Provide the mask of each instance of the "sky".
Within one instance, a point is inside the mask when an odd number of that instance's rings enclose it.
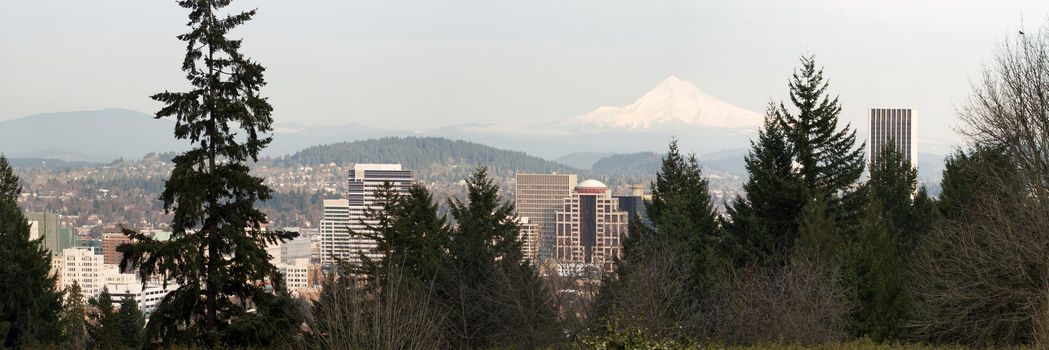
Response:
[[[914,108],[919,118],[919,142],[957,142],[958,113],[985,66],[993,60],[996,46],[1022,29],[1033,32],[1049,23],[1049,1],[843,0],[751,1],[485,0],[255,1],[237,0],[233,9],[259,8],[255,19],[233,33],[245,39],[242,52],[264,64],[269,85],[262,90],[274,105],[276,122],[316,125],[358,124],[400,130],[420,130],[467,123],[529,125],[568,119],[605,105],[625,106],[671,74],[695,84],[706,93],[759,113],[769,101],[787,100],[787,79],[802,55],[814,55],[830,81],[830,92],[841,96],[844,121],[862,125],[870,107]],[[186,88],[180,66],[185,46],[174,37],[186,30],[186,12],[171,1],[113,0],[36,0],[7,3],[0,16],[0,121],[38,113],[118,107],[153,113],[161,106],[147,97],[155,92]]]

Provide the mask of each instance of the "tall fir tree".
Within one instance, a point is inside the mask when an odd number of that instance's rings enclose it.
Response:
[[[769,106],[764,127],[745,161],[750,178],[744,186],[746,194],[737,198],[728,210],[725,228],[727,235],[725,251],[739,265],[757,264],[777,266],[787,265],[801,233],[801,221],[805,206],[825,202],[826,221],[837,223],[834,234],[843,235],[855,230],[860,212],[866,199],[858,181],[865,168],[864,144],[856,145],[856,132],[848,124],[839,129],[840,104],[837,97],[830,97],[822,69],[818,70],[813,57],[802,57],[800,68],[794,72],[789,82],[790,107],[782,103]]]
[[[727,206],[725,224],[727,252],[737,266],[754,264],[765,265],[785,265],[799,233],[799,216],[805,203],[802,183],[794,168],[793,150],[782,125],[782,116],[776,106],[771,103],[767,109],[763,128],[759,133],[757,142],[751,142],[751,150],[745,158],[745,165],[749,176],[747,182],[743,185],[744,195],[736,197],[731,206]]]
[[[82,290],[78,283],[75,280],[74,283],[66,288],[64,302],[61,309],[61,328],[63,344],[66,347],[72,349],[84,349],[88,344],[88,336],[86,328],[86,310]]]
[[[865,200],[857,185],[865,167],[864,142],[857,146],[855,130],[848,124],[839,129],[839,118],[841,107],[838,97],[831,98],[828,91],[828,83],[824,78],[822,68],[817,69],[814,57],[801,57],[801,66],[792,76],[789,85],[792,110],[780,103],[778,115],[792,151],[798,174],[807,198],[820,194],[829,195],[829,214],[837,216],[838,223],[847,227],[854,227]]]
[[[43,238],[30,239],[30,227],[17,203],[17,199],[21,192],[19,181],[6,157],[0,153],[0,280],[4,281],[0,286],[0,328],[3,347],[24,347],[34,345],[53,344],[59,335],[59,311],[61,307],[61,293],[57,291],[56,278],[51,273],[51,254],[43,245]]]
[[[87,323],[87,330],[90,340],[91,347],[94,349],[123,349],[124,345],[117,315],[113,308],[113,300],[111,294],[104,287],[97,297],[93,297],[89,298],[88,303],[89,308],[88,315],[90,322]]]
[[[917,180],[917,169],[904,160],[902,153],[895,147],[893,142],[889,142],[871,163],[869,180],[866,185],[873,200],[877,200],[884,217],[887,228],[899,254],[904,257],[909,256],[920,238],[931,226],[934,219],[933,204],[924,187],[918,189]]]
[[[675,140],[671,140],[652,188],[653,198],[647,205],[652,226],[645,225],[635,218],[631,219],[627,237],[622,240],[623,251],[622,258],[617,264],[616,273],[605,278],[595,302],[596,320],[622,327],[641,327],[660,336],[679,337],[698,330],[696,321],[697,306],[714,292],[718,275],[728,262],[718,252],[724,245],[719,218],[711,202],[708,184],[695,157],[682,155]],[[675,281],[675,286],[653,285],[654,281],[666,282]]]
[[[723,239],[720,224],[720,219],[711,199],[708,180],[703,176],[701,168],[694,154],[684,156],[680,153],[676,140],[671,140],[667,154],[663,157],[662,165],[652,186],[652,200],[648,204],[648,211],[654,226],[650,241],[641,243],[645,245],[676,247],[676,253],[682,262],[689,265],[697,296],[709,292],[714,283],[714,277],[722,262],[718,249]]]
[[[121,302],[117,315],[117,322],[120,332],[120,338],[125,347],[129,349],[140,349],[143,345],[145,321],[144,315],[138,304],[137,300],[133,297],[124,297]]]
[[[166,211],[174,213],[170,240],[162,241],[141,233],[125,231],[135,243],[122,245],[118,250],[124,254],[121,268],[136,267],[142,279],[159,278],[176,283],[178,287],[165,297],[148,324],[151,339],[171,343],[193,343],[210,346],[221,342],[231,324],[246,317],[249,305],[255,305],[257,310],[265,309],[275,296],[264,291],[264,283],[280,274],[270,261],[264,246],[293,238],[295,233],[263,230],[266,215],[254,207],[255,201],[270,199],[271,191],[260,178],[252,176],[246,162],[257,161],[258,153],[272,141],[266,134],[272,131],[271,104],[258,93],[265,84],[262,66],[240,53],[241,41],[227,38],[229,32],[254,17],[255,10],[228,15],[219,13],[230,4],[230,0],[181,0],[178,5],[189,10],[189,32],[177,37],[186,43],[186,53],[182,66],[192,89],[186,92],[162,92],[151,97],[165,105],[157,114],[156,118],[175,117],[175,138],[189,141],[194,146],[173,159],[174,167],[161,196]]]
[[[518,236],[520,229],[513,205],[501,199],[498,186],[488,177],[486,168],[480,167],[466,180],[467,200],[449,199],[450,212],[456,223],[448,242],[448,277],[438,282],[439,295],[449,313],[449,340],[455,348],[477,348],[497,346],[515,348],[541,348],[550,346],[560,339],[556,307],[550,293],[539,279],[538,272],[523,256]]]
[[[445,218],[438,213],[438,206],[429,190],[421,184],[412,184],[406,196],[398,196],[396,205],[390,205],[388,210],[375,213],[387,217],[371,219],[378,222],[389,221],[389,228],[382,235],[374,235],[377,242],[376,253],[382,253],[382,260],[371,270],[374,277],[382,281],[380,273],[396,268],[398,272],[424,282],[433,281],[442,272],[450,229]],[[382,193],[381,189],[376,193],[377,199]]]
[[[897,247],[881,209],[880,199],[872,198],[864,210],[859,229],[856,238],[848,243],[845,266],[845,275],[846,283],[853,287],[857,309],[850,316],[850,327],[853,335],[869,337],[877,341],[881,341],[898,338],[907,320],[909,307],[903,263],[897,252]]]

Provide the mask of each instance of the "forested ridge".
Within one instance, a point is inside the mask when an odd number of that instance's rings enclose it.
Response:
[[[461,170],[451,172],[461,179],[478,165],[485,165],[493,175],[501,177],[511,177],[520,171],[543,173],[558,172],[579,172],[580,170],[518,151],[503,150],[473,142],[432,137],[386,137],[384,138],[346,142],[310,147],[291,155],[277,159],[276,163],[286,165],[307,165],[331,163],[343,164],[362,163],[399,163],[407,169],[422,171],[425,175],[427,169],[446,166],[458,166]]]

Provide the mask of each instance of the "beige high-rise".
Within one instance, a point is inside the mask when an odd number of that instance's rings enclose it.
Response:
[[[556,230],[555,257],[561,266],[592,266],[604,272],[611,272],[614,268],[614,262],[621,257],[621,239],[627,235],[629,219],[626,212],[620,210],[618,199],[612,197],[607,186],[599,181],[587,180],[577,185],[572,196],[563,199],[563,209],[556,212]],[[578,268],[567,268],[579,272]]]
[[[573,190],[577,182],[577,176],[573,174],[518,174],[516,178],[515,196],[516,200],[516,208],[518,216],[529,218],[529,224],[535,224],[538,231],[538,239],[523,242],[525,252],[536,252],[535,256],[527,257],[535,261],[541,261],[553,258],[554,246],[556,231],[556,212],[562,208],[565,198],[572,196]]]

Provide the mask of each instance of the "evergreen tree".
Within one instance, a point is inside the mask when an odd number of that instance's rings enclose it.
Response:
[[[667,211],[678,209],[686,215],[683,219],[687,220],[690,227],[694,231],[674,239],[685,240],[692,236],[710,236],[716,234],[719,228],[718,217],[711,200],[708,181],[703,175],[697,159],[693,153],[685,157],[680,153],[676,139],[670,142],[668,153],[663,158],[661,168],[652,184],[652,201],[648,205],[648,214],[654,223],[664,217],[671,215]]]
[[[832,266],[837,267],[841,259],[843,242],[837,229],[833,218],[827,215],[827,205],[828,199],[823,194],[812,198],[803,208],[799,225],[799,237],[792,252],[791,263],[810,263],[822,266]]]
[[[81,288],[76,281],[65,289],[65,301],[62,306],[61,321],[61,328],[65,346],[71,349],[82,349],[86,347],[88,343],[88,337],[85,320],[86,312]]]
[[[714,291],[718,275],[726,262],[717,250],[725,245],[719,224],[720,220],[712,204],[707,182],[695,157],[681,155],[676,140],[672,140],[656,179],[652,184],[653,199],[647,204],[652,226],[643,225],[636,217],[631,220],[627,236],[622,241],[623,253],[615,275],[605,278],[595,305],[599,322],[618,323],[624,316],[627,326],[644,328],[661,336],[679,337],[697,330],[697,306]],[[653,285],[653,281],[666,282],[674,285]]]
[[[438,214],[438,207],[427,187],[414,183],[406,196],[402,197],[394,212],[395,221],[388,235],[382,238],[380,245],[386,247],[386,266],[397,265],[401,273],[425,282],[437,278],[442,271],[445,258],[445,249],[448,245],[449,229],[446,219]]]
[[[379,261],[375,261],[362,251],[358,254],[361,262],[359,266],[346,265],[356,274],[365,274],[372,277],[373,282],[386,279],[376,275],[386,271],[386,263],[391,251],[390,245],[385,237],[394,236],[394,223],[401,201],[401,196],[390,182],[384,182],[374,193],[374,200],[372,205],[364,209],[364,216],[358,223],[365,228],[362,232],[350,232],[351,235],[358,235],[376,242],[376,246],[371,253],[375,253],[383,257]]]
[[[973,207],[973,200],[979,198],[981,193],[989,188],[1007,188],[1023,191],[1020,183],[999,183],[999,181],[1016,181],[1015,168],[1011,167],[1012,163],[1001,149],[980,147],[968,152],[959,150],[946,159],[941,184],[941,191],[936,204],[938,215],[946,219],[965,219],[965,211]]]
[[[0,152],[0,199],[16,201],[21,192],[22,189],[19,183],[19,177],[15,175],[13,169],[5,155]]]
[[[653,200],[648,204],[648,211],[654,226],[653,237],[643,244],[651,246],[642,249],[662,249],[659,247],[675,247],[676,254],[682,264],[690,265],[691,277],[695,284],[695,292],[697,296],[707,293],[713,286],[714,275],[720,267],[721,261],[717,251],[722,239],[719,217],[711,201],[708,181],[704,176],[694,154],[685,157],[680,154],[676,140],[671,140],[668,152],[664,157],[661,168],[652,186]]]
[[[90,338],[93,349],[119,349],[123,348],[122,336],[118,318],[116,313],[113,308],[113,301],[111,296],[107,289],[103,288],[102,292],[96,297],[89,298],[88,303],[90,310],[88,314],[87,332]]]
[[[61,307],[61,294],[57,290],[55,277],[51,273],[51,254],[43,245],[43,238],[30,239],[30,227],[16,201],[21,192],[19,181],[5,156],[0,155],[0,281],[0,330],[3,337],[0,344],[4,347],[24,347],[32,345],[54,343],[59,334],[59,311]]]
[[[867,186],[874,199],[878,200],[882,211],[885,215],[885,223],[900,256],[908,256],[913,250],[920,236],[928,230],[932,223],[932,203],[924,188],[917,189],[917,170],[904,160],[902,155],[891,141],[880,153],[879,157],[872,162],[869,180]]]
[[[262,230],[266,215],[254,207],[256,202],[270,198],[271,192],[261,178],[252,176],[246,163],[257,160],[258,154],[272,139],[264,135],[272,131],[271,104],[258,93],[264,84],[263,67],[239,52],[241,41],[227,38],[230,30],[250,20],[255,10],[226,16],[218,13],[230,4],[229,0],[182,0],[179,5],[189,10],[189,32],[177,38],[186,42],[187,50],[182,67],[192,87],[189,92],[162,92],[151,97],[165,105],[155,117],[175,117],[175,138],[191,141],[193,148],[173,158],[174,168],[161,196],[166,211],[174,213],[170,240],[161,241],[140,233],[126,231],[135,243],[122,245],[119,250],[124,256],[121,268],[136,267],[143,280],[159,276],[179,285],[165,297],[151,318],[148,326],[151,339],[170,343],[195,343],[208,346],[218,343],[232,324],[246,318],[250,304],[257,310],[266,310],[276,295],[264,291],[264,281],[275,279],[279,272],[269,261],[264,246],[293,238],[295,233]]]
[[[459,199],[449,199],[450,211],[457,225],[452,231],[448,244],[448,277],[439,282],[438,294],[449,313],[450,341],[454,347],[477,348],[497,346],[515,348],[541,348],[556,343],[560,337],[557,321],[556,307],[550,294],[540,280],[536,269],[524,259],[518,234],[520,230],[512,204],[501,199],[498,193],[499,189],[487,175],[487,169],[482,167],[466,180],[468,194],[465,202]]]
[[[856,132],[848,123],[844,128],[838,129],[841,107],[837,97],[831,98],[827,92],[828,84],[824,78],[822,69],[817,69],[813,57],[802,57],[800,70],[796,70],[789,84],[793,113],[784,104],[780,105],[778,115],[798,167],[797,171],[808,199],[820,193],[828,195],[830,200],[828,207],[830,214],[839,217],[839,223],[847,227],[853,226],[866,198],[854,188],[864,170],[865,158],[863,151],[865,144],[856,145]]]
[[[827,91],[828,85],[812,57],[802,57],[800,69],[795,71],[789,84],[792,109],[782,103],[768,108],[764,128],[745,161],[750,176],[744,187],[746,197],[738,197],[728,209],[725,227],[727,237],[725,251],[739,265],[757,264],[781,266],[787,263],[798,240],[803,208],[815,202],[826,202],[826,219],[841,226],[835,234],[843,235],[853,230],[865,199],[857,185],[864,168],[863,144],[856,146],[856,134],[849,124],[838,130],[838,121],[841,108],[837,97],[831,98]]]
[[[131,349],[137,349],[143,347],[145,321],[143,313],[134,297],[124,297],[121,302],[117,315],[117,324],[119,328],[121,340],[125,347]]]
[[[855,288],[856,303],[858,308],[851,317],[852,332],[858,336],[868,336],[877,341],[881,341],[898,337],[907,318],[908,300],[906,293],[906,284],[901,260],[897,254],[896,244],[892,238],[881,210],[879,200],[875,197],[865,208],[857,238],[849,244],[845,278],[849,284]]]
[[[757,142],[751,142],[751,150],[744,160],[749,176],[747,182],[743,185],[744,195],[738,196],[726,210],[727,218],[725,226],[729,246],[728,253],[733,259],[737,266],[752,264],[773,265],[784,265],[798,236],[798,218],[804,204],[800,179],[793,166],[793,151],[782,126],[781,115],[775,106],[770,104],[767,110],[763,129],[759,133]]]

